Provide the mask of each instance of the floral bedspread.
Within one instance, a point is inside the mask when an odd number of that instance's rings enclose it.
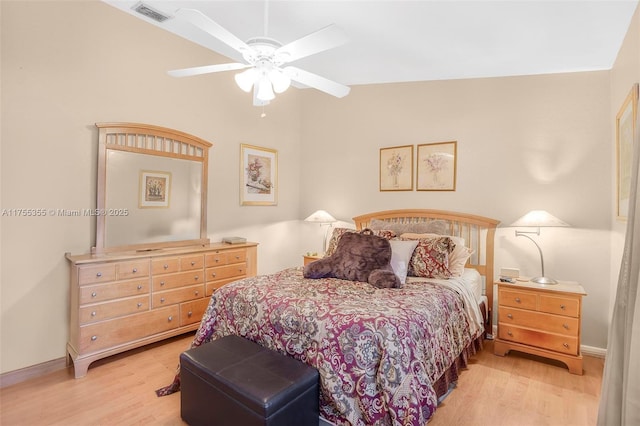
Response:
[[[449,367],[460,353],[478,335],[471,335],[467,316],[458,293],[432,283],[408,283],[401,289],[377,289],[366,283],[332,279],[303,279],[302,268],[290,268],[274,274],[249,278],[226,285],[214,293],[191,347],[231,334],[240,335],[271,349],[287,354],[316,368],[320,373],[320,413],[322,417],[339,425],[424,425],[436,409],[437,399],[431,384]]]

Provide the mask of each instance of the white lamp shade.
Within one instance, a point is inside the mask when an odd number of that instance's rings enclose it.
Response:
[[[571,226],[546,211],[542,210],[533,210],[528,213],[517,220],[510,225],[512,227],[566,227]]]
[[[308,222],[325,223],[330,223],[338,221],[331,215],[327,212],[323,210],[317,210],[306,218],[303,220]]]
[[[257,92],[256,96],[259,100],[264,101],[269,101],[274,99],[275,95],[273,91],[272,85],[267,76],[263,76],[257,81],[255,89]]]
[[[249,68],[241,73],[235,74],[234,78],[237,84],[242,90],[246,92],[250,92],[256,80],[257,76],[257,72],[255,68]]]
[[[291,81],[288,77],[283,74],[280,70],[274,68],[269,72],[268,76],[273,86],[274,91],[279,94],[284,92],[290,87]]]

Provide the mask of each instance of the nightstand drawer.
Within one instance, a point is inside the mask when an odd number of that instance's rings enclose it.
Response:
[[[571,318],[544,313],[519,309],[515,308],[499,306],[499,323],[514,326],[519,326],[542,331],[549,332],[571,336],[577,336],[579,329],[579,322],[578,318]]]
[[[499,327],[499,338],[505,340],[547,349],[567,354],[578,355],[578,339],[574,337],[560,335],[522,328],[500,324]]]
[[[499,304],[504,306],[508,306],[520,308],[525,309],[536,310],[537,304],[537,296],[535,293],[508,289],[499,289]]]
[[[580,303],[578,299],[574,298],[549,295],[540,295],[539,302],[539,310],[541,311],[578,318],[580,309]]]

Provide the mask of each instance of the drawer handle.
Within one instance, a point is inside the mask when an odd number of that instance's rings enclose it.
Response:
[[[165,284],[164,280],[163,282],[162,280],[160,283],[161,286],[164,286]]]
[[[101,276],[102,278],[102,273],[100,272],[99,271],[96,275],[96,277],[100,278]]]
[[[91,338],[91,341],[96,341],[98,337],[95,335],[94,334]]]
[[[243,270],[244,269],[240,268],[237,270],[241,273],[243,273]]]
[[[511,314],[507,314],[507,318],[512,319],[513,319],[513,315]]]
[[[515,300],[515,302],[520,303],[521,303],[521,299],[518,297],[516,297]]]
[[[92,317],[95,317],[97,315],[96,311],[92,311],[91,314]]]
[[[168,267],[168,264],[164,264],[163,267],[164,269],[168,269],[169,265]]]
[[[187,315],[189,316],[187,317],[191,317],[192,315],[192,311],[189,311]]]
[[[234,256],[237,258],[235,259],[240,259],[240,256],[238,255]]]
[[[173,319],[173,317],[171,316],[170,317],[169,315],[168,320],[170,323]]]
[[[139,302],[138,304],[137,302],[137,306],[139,309],[142,305],[143,304]]]
[[[191,261],[191,266],[193,266],[197,263],[195,261]]]
[[[199,292],[197,289],[195,292],[196,297],[197,295],[198,297]]]
[[[165,302],[165,298],[164,297],[160,299],[160,302],[163,303]]]
[[[569,328],[568,324],[564,323],[566,324],[563,324],[563,328],[566,328],[564,329],[569,330]]]
[[[563,347],[566,347],[564,348],[569,349],[569,344],[567,343],[563,343]]]
[[[514,336],[513,335],[511,331],[509,331],[506,333],[510,336]]]
[[[132,272],[135,273],[139,272],[138,271],[137,268],[133,268]]]
[[[215,260],[216,264],[217,263],[221,260],[217,258]]]
[[[197,274],[194,278],[195,281],[196,279],[196,282],[199,278],[199,277]]]
[[[96,292],[92,292],[91,295],[92,298],[94,298],[98,295],[97,294]]]
[[[137,288],[139,290],[141,290],[143,288],[142,285],[138,285]]]
[[[212,274],[212,277],[216,277],[216,273],[214,271]]]
[[[567,307],[563,304],[559,306],[561,307],[560,308],[563,310],[567,309],[565,308]]]

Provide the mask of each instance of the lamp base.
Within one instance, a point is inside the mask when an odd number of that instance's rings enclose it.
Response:
[[[550,285],[559,284],[557,283],[559,282],[554,279],[546,277],[535,277],[530,280],[530,281],[538,284],[546,285]]]

